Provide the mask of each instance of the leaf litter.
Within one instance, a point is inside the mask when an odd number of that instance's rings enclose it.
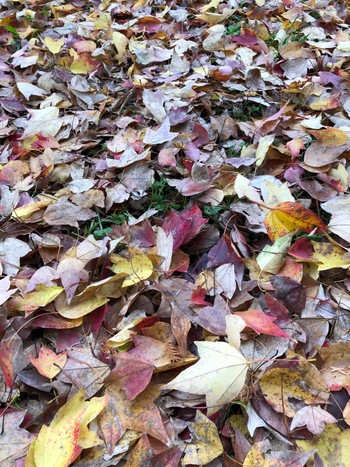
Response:
[[[350,229],[349,170],[350,104],[348,73],[350,50],[349,5],[343,0],[276,2],[268,0],[156,1],[4,1],[0,1],[0,109],[0,426],[1,464],[7,467],[147,465],[347,465],[349,428]]]

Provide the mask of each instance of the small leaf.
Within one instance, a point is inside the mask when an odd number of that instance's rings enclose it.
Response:
[[[67,360],[67,355],[63,353],[58,355],[54,352],[48,348],[42,347],[37,358],[33,357],[30,357],[30,361],[36,368],[40,374],[48,378],[52,379],[61,371],[65,364]]]
[[[51,37],[47,36],[42,41],[43,43],[52,54],[58,54],[63,46],[65,42],[63,36],[61,39],[57,40],[52,39]]]

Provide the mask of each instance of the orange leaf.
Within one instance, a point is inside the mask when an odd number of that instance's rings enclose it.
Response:
[[[67,360],[67,354],[62,353],[58,355],[54,352],[48,348],[42,347],[39,352],[38,358],[30,357],[30,361],[35,367],[41,375],[51,379],[55,377],[61,370],[64,366]]]
[[[327,227],[319,217],[314,213],[300,204],[291,202],[284,202],[279,204],[272,210],[267,215],[264,222],[268,234],[271,240],[275,240],[292,232],[305,232],[310,233],[313,229],[318,227],[323,230],[327,230]]]

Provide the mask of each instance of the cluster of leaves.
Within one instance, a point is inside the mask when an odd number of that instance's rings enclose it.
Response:
[[[316,466],[349,465],[350,387],[350,221],[349,169],[350,103],[349,84],[350,40],[349,13],[346,1],[285,0],[139,1],[91,1],[1,0],[0,179],[0,424],[0,464],[6,467],[111,466],[243,465]]]

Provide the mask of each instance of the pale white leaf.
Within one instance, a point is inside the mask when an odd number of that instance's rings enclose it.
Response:
[[[258,146],[256,153],[256,166],[258,167],[262,164],[265,159],[268,150],[272,143],[273,143],[275,136],[273,133],[272,135],[268,135],[261,138],[260,138]]]
[[[0,258],[3,270],[5,274],[11,275],[15,275],[18,273],[20,266],[20,258],[27,255],[31,250],[27,243],[15,238],[8,238],[0,243]]]
[[[226,296],[230,299],[232,298],[236,290],[237,285],[236,282],[235,269],[234,264],[230,263],[231,264],[224,264],[215,269],[215,288],[214,292],[220,294],[218,293],[224,292]]]
[[[17,82],[16,85],[18,89],[24,97],[28,100],[32,95],[41,97],[47,93],[46,91],[30,83],[26,82]]]
[[[163,271],[168,271],[170,267],[172,259],[173,249],[173,237],[171,233],[167,234],[160,226],[157,231],[156,250],[157,254],[161,259],[162,261],[159,268]]]
[[[171,390],[172,389],[186,392],[194,394],[205,395],[209,415],[216,412],[220,407],[235,399],[244,385],[248,368],[248,362],[239,351],[227,343],[223,342],[204,342],[195,342],[199,353],[200,359],[196,364],[184,370],[172,381],[164,386],[163,389]]]
[[[238,350],[240,349],[241,338],[240,334],[246,326],[245,322],[239,315],[226,315],[226,331],[228,339],[229,344]]]
[[[262,201],[258,192],[255,188],[250,185],[250,180],[240,174],[238,174],[235,180],[234,187],[235,190],[238,197],[241,198],[245,197],[252,201],[256,202],[261,203]]]
[[[286,254],[291,244],[292,239],[293,235],[289,234],[279,238],[271,245],[266,245],[256,259],[261,271],[268,272],[272,274],[276,274],[279,270],[284,262]]]
[[[170,123],[169,118],[166,118],[161,126],[156,130],[147,129],[144,139],[144,143],[151,145],[156,145],[173,140],[180,133],[174,132],[170,132]]]

